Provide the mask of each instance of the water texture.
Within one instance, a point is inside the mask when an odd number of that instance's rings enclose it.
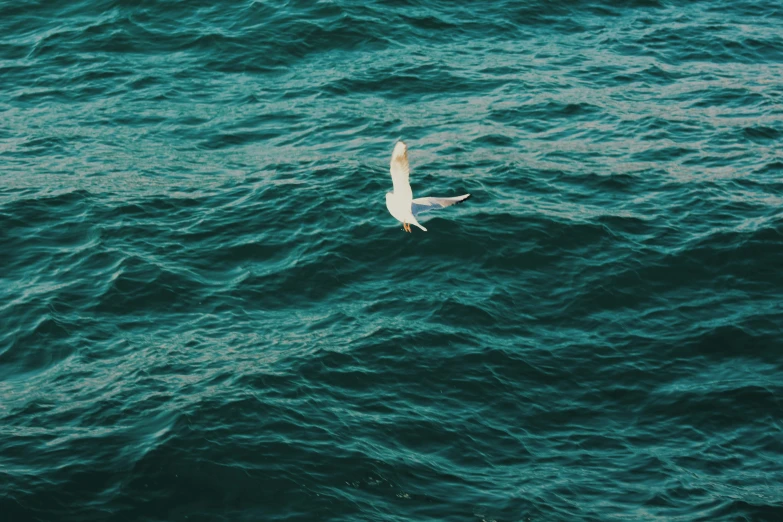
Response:
[[[778,0],[453,1],[0,1],[0,517],[5,521],[554,521],[558,520],[779,521],[783,519],[783,8]],[[385,209],[391,149],[399,138],[409,143],[414,195],[473,195],[407,235]]]

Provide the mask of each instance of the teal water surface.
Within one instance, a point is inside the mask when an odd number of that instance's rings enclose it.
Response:
[[[781,521],[783,517],[783,10],[778,0],[394,1],[0,1],[0,518],[4,521],[574,521]],[[408,143],[415,196],[473,194],[468,202],[442,211],[408,235],[385,209],[391,150],[399,138]]]

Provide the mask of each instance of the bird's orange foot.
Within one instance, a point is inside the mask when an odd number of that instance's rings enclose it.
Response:
[[[411,233],[411,229],[409,224],[408,223],[404,223],[404,229],[406,232]]]

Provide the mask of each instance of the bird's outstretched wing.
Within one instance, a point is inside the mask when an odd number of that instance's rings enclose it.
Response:
[[[412,214],[415,216],[422,212],[430,210],[442,208],[456,204],[464,201],[470,197],[470,194],[465,194],[460,196],[443,198],[439,197],[427,197],[414,199],[412,202]]]
[[[407,147],[404,142],[400,141],[396,143],[393,152],[390,167],[393,185],[394,194],[404,197],[412,198],[412,192],[409,181],[409,174],[410,172],[407,154]]]

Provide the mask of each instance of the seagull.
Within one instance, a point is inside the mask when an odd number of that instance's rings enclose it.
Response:
[[[470,194],[453,197],[428,197],[413,199],[409,179],[410,169],[407,154],[407,145],[402,141],[397,141],[392,154],[390,168],[393,185],[393,191],[386,194],[386,206],[392,216],[399,221],[403,223],[403,227],[406,232],[412,232],[410,225],[415,225],[423,231],[428,230],[417,221],[416,217],[419,213],[430,210],[447,207],[461,202],[469,198]]]

